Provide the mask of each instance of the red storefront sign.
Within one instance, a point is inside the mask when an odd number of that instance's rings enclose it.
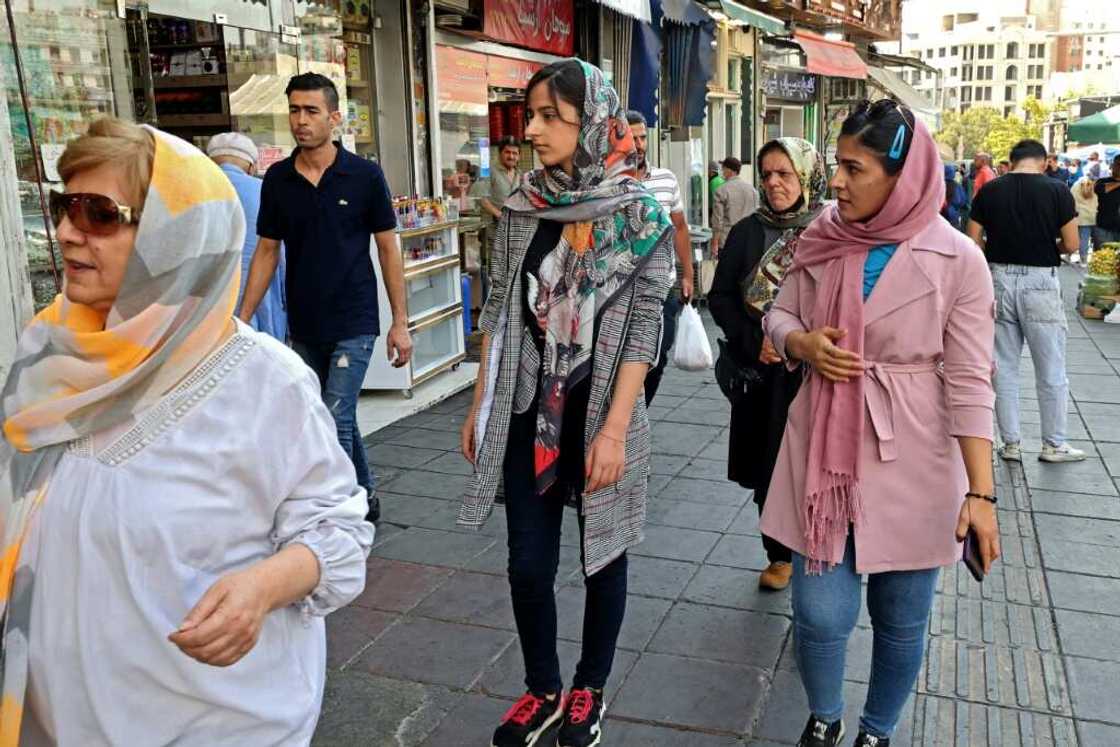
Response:
[[[487,76],[489,86],[516,89],[525,89],[529,81],[536,72],[542,68],[542,64],[493,55],[487,55]]]
[[[484,18],[483,31],[486,36],[530,49],[562,56],[571,56],[574,48],[574,0],[484,0]]]
[[[486,55],[440,45],[436,45],[435,49],[440,111],[486,116],[488,100],[487,79],[487,59]]]

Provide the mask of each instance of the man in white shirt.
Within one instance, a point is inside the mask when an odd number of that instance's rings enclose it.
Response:
[[[649,167],[646,158],[648,139],[647,123],[642,112],[631,110],[627,115],[638,156],[638,177],[669,215],[675,230],[674,241],[678,281],[670,292],[664,307],[664,324],[661,347],[657,365],[650,369],[645,381],[645,395],[647,408],[651,403],[656,393],[667,361],[668,352],[675,339],[677,317],[682,307],[682,302],[690,301],[693,290],[693,271],[690,247],[689,229],[676,176],[668,169]]]

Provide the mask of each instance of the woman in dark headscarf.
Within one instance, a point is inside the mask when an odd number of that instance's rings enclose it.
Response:
[[[824,160],[808,141],[787,136],[767,143],[758,153],[762,191],[760,209],[734,226],[721,253],[709,297],[710,311],[729,341],[729,351],[740,367],[754,369],[761,378],[760,384],[732,406],[728,467],[728,478],[754,491],[754,499],[761,513],[784,430],[787,410],[798,390],[802,372],[785,368],[762,331],[762,318],[777,295],[783,278],[793,261],[800,233],[819,215],[828,184]],[[760,576],[760,587],[779,591],[788,585],[792,570],[790,550],[777,541],[763,535],[769,566]]]

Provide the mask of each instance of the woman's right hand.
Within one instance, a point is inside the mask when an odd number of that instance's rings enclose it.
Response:
[[[838,347],[837,343],[847,335],[846,331],[829,327],[824,327],[810,332],[792,332],[787,336],[786,347],[791,356],[807,363],[828,380],[839,383],[845,383],[856,377],[861,376],[864,370],[864,363],[858,354]]]
[[[461,443],[461,451],[464,457],[473,465],[476,460],[476,447],[475,428],[477,420],[477,410],[473,406],[468,413],[462,426],[460,435]]]
[[[774,347],[769,337],[764,337],[759,356],[759,361],[766,365],[772,365],[781,363],[782,359]]]

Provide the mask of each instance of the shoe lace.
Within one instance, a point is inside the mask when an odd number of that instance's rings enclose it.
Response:
[[[822,721],[816,721],[813,726],[813,735],[814,739],[823,741],[826,737],[829,724]]]
[[[592,693],[589,689],[579,689],[571,691],[567,706],[568,719],[570,723],[577,724],[585,722],[591,714],[594,703],[594,697]]]
[[[544,701],[531,693],[526,693],[509,709],[503,718],[503,722],[512,722],[522,726],[528,724],[540,709]]]

